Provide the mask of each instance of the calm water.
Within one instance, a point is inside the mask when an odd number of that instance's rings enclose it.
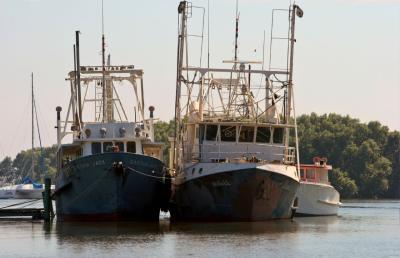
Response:
[[[46,224],[40,221],[0,219],[0,257],[155,257],[341,257],[400,257],[400,201],[346,201],[338,217],[295,218],[294,221],[281,221],[249,223],[170,223],[167,217],[162,218],[160,223],[134,223],[130,222],[116,223],[58,223]],[[0,200],[0,208],[11,203],[6,200]]]

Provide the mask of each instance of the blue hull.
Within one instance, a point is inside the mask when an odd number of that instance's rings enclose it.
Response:
[[[173,194],[171,207],[170,208],[172,220],[179,221],[262,221],[274,219],[285,219],[293,216],[292,206],[299,183],[291,178],[275,173],[258,169],[246,169],[242,170],[228,171],[216,174],[205,176],[188,181],[176,188]]]
[[[169,198],[165,181],[165,171],[163,163],[159,160],[151,157],[138,154],[118,152],[116,153],[106,153],[82,157],[68,163],[59,173],[57,177],[55,194],[56,202],[57,218],[60,220],[144,220],[157,221],[159,218],[159,212]]]

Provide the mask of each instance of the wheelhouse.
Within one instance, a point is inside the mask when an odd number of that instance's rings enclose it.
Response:
[[[198,161],[205,162],[224,162],[247,159],[253,159],[263,161],[282,161],[285,151],[284,136],[285,126],[280,124],[252,123],[224,122],[202,122],[198,123],[188,124],[188,141],[185,147],[187,155],[185,156],[186,162]]]
[[[303,182],[314,183],[325,184],[330,185],[328,173],[330,172],[328,171],[333,169],[331,165],[327,165],[327,158],[322,158],[316,157],[313,159],[314,163],[315,164],[301,164],[300,167],[300,180]]]
[[[86,123],[84,127],[84,133],[75,138],[72,144],[62,144],[59,152],[62,166],[71,161],[80,157],[112,152],[122,152],[146,155],[154,157],[160,160],[163,160],[163,144],[152,142],[146,126],[138,123],[122,122],[117,122],[113,123]]]

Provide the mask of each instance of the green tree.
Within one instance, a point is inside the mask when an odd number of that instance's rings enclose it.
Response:
[[[383,152],[385,157],[387,157],[391,161],[392,165],[392,173],[389,179],[389,189],[387,197],[391,197],[400,198],[400,132],[394,131],[396,132],[389,132],[386,143],[384,147],[384,151]]]
[[[330,176],[330,181],[333,187],[334,186],[340,193],[342,198],[350,198],[355,197],[358,193],[358,188],[354,180],[352,179],[348,176],[347,172],[343,171],[342,171],[338,168],[334,168],[331,173]]]
[[[8,156],[3,159],[3,160],[0,164],[0,182],[12,182],[13,179],[14,169],[12,166],[12,159]]]
[[[174,120],[170,120],[169,123],[161,121],[156,122],[154,125],[155,137],[155,141],[164,143],[164,150],[163,154],[165,163],[168,163],[169,159],[169,150],[170,146],[169,137],[173,137],[174,136],[175,124]]]
[[[379,157],[375,162],[371,163],[367,162],[365,170],[361,174],[360,190],[362,197],[373,198],[383,197],[389,189],[389,177],[392,170],[390,161],[384,157]]]
[[[373,121],[366,124],[362,123],[357,119],[336,114],[328,114],[318,115],[314,112],[309,115],[302,115],[297,119],[299,136],[299,146],[301,163],[309,163],[314,156],[327,156],[330,164],[344,172],[335,171],[332,175],[336,185],[342,192],[342,196],[353,196],[357,192],[358,197],[372,198],[389,197],[400,197],[400,136],[399,132],[390,132],[386,126],[382,126],[379,122]],[[352,191],[356,188],[351,187],[349,191],[339,186],[345,183],[349,186],[347,179],[351,179],[359,191]]]

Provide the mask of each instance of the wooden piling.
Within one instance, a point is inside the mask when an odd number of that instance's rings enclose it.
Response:
[[[45,179],[45,188],[43,193],[42,191],[43,201],[44,213],[43,215],[44,221],[51,221],[54,217],[55,216],[54,214],[52,202],[51,193],[51,179],[47,177]]]

